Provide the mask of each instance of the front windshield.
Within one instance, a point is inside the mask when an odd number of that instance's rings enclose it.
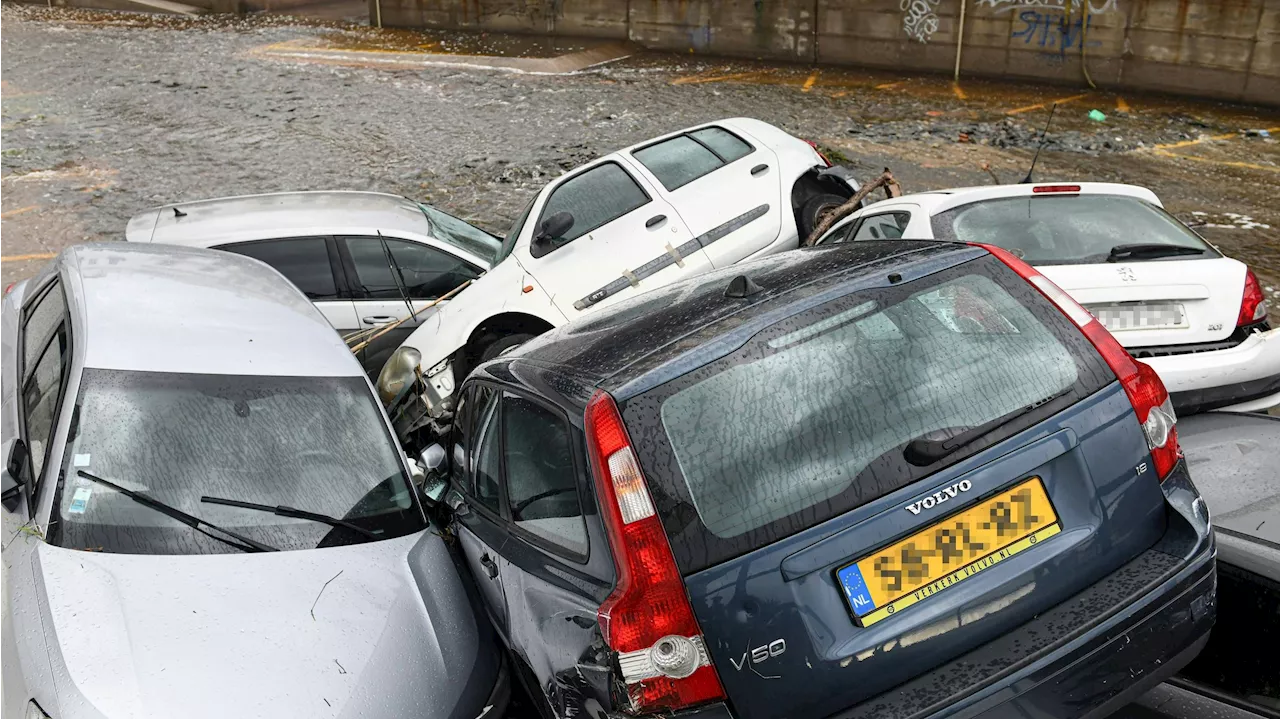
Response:
[[[492,267],[495,263],[501,243],[500,239],[466,222],[425,204],[418,204],[431,225],[432,234],[435,238],[452,245],[482,259]]]
[[[426,527],[394,443],[363,377],[295,377],[204,375],[85,369],[78,399],[76,424],[68,444],[50,541],[62,547],[129,554],[212,554],[238,551],[114,490],[78,475],[81,470],[279,550],[308,549],[373,541],[359,532],[318,522],[200,501],[205,496],[299,509],[346,520],[382,539],[402,536]]]
[[[1041,195],[993,199],[962,206],[933,217],[933,225],[936,238],[973,243],[993,244],[1008,250],[1033,265],[1105,263],[1115,247],[1141,244],[1166,245],[1203,251],[1159,257],[1163,260],[1202,259],[1219,256],[1210,246],[1175,218],[1159,208],[1133,197],[1105,195]]]

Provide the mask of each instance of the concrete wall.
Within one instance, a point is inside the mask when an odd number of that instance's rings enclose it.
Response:
[[[1083,86],[1085,69],[1100,87],[1144,89],[1280,106],[1280,0],[381,0],[383,22],[387,25],[625,38],[650,48],[730,56],[950,73],[954,66],[962,2],[965,6],[962,74],[1047,80]]]

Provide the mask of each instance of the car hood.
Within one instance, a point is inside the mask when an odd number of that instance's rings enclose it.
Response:
[[[58,719],[137,717],[444,717],[473,711],[459,702],[482,703],[493,682],[480,687],[483,672],[496,670],[489,633],[479,631],[469,599],[446,546],[438,536],[425,532],[401,538],[345,547],[275,553],[174,556],[99,554],[42,545],[31,557],[36,597],[58,701],[56,710],[44,705]]]

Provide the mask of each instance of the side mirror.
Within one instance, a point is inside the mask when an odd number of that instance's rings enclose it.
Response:
[[[571,213],[562,211],[548,217],[542,221],[534,238],[535,244],[546,244],[560,238],[572,228],[575,220]]]
[[[445,472],[446,451],[439,443],[431,445],[422,452],[421,458],[426,471],[422,487],[423,495],[433,502],[439,502],[445,494],[449,484]]]
[[[3,471],[3,486],[0,495],[0,502],[7,512],[14,512],[18,508],[22,487],[25,482],[24,475],[29,456],[25,443],[19,439],[7,440],[3,449],[6,461]]]

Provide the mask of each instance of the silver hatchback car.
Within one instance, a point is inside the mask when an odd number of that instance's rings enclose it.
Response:
[[[2,312],[4,500],[3,715],[68,719],[131,717],[475,717],[503,707],[508,686],[504,661],[487,623],[475,615],[473,587],[464,583],[449,549],[426,518],[406,460],[357,361],[306,297],[268,265],[236,254],[185,248],[114,243],[72,247],[4,298]]]

